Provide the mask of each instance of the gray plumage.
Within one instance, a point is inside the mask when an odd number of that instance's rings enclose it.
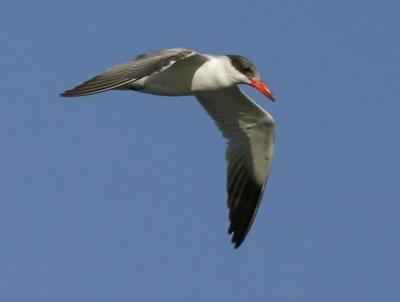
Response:
[[[115,66],[107,70],[103,74],[98,75],[87,81],[73,88],[62,93],[61,96],[67,97],[78,96],[83,96],[103,92],[108,90],[115,89],[125,86],[142,78],[148,76],[166,69],[176,62],[196,54],[196,52],[192,50],[183,48],[175,48],[161,51],[138,55],[134,60]]]
[[[244,57],[236,55],[216,56],[202,54],[186,48],[173,48],[139,55],[131,61],[113,67],[72,89],[65,91],[60,95],[67,97],[83,96],[102,92],[114,89],[132,89],[147,93],[163,95],[194,95],[202,106],[213,119],[227,141],[228,145],[226,156],[228,162],[227,173],[227,181],[228,201],[230,225],[228,231],[232,236],[232,242],[235,248],[239,247],[248,234],[259,207],[270,170],[274,149],[275,126],[273,118],[263,109],[255,103],[238,88],[236,84],[246,84],[251,85],[273,100],[273,96],[266,84],[260,80],[260,75],[253,63]]]

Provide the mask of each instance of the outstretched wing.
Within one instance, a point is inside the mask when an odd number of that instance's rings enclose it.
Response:
[[[233,233],[232,240],[236,249],[243,242],[250,228],[255,217],[262,198],[264,189],[269,172],[273,156],[275,129],[273,118],[265,111],[248,97],[239,89],[239,88],[235,86],[230,88],[218,91],[196,94],[197,99],[214,120],[228,142],[226,156],[228,163],[228,178],[227,183],[229,215],[230,221],[229,234]]]
[[[170,67],[176,62],[187,58],[197,53],[193,50],[182,48],[175,48],[139,55],[133,61],[127,62],[113,67],[107,70],[102,74],[96,76],[72,89],[65,91],[60,95],[66,97],[88,95],[102,92],[120,87],[152,74],[162,71]]]

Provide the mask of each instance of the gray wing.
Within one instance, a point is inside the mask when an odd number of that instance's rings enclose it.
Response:
[[[228,177],[227,184],[230,225],[228,230],[229,234],[233,233],[232,238],[235,248],[239,247],[245,238],[255,217],[262,198],[264,189],[269,172],[273,156],[275,129],[273,118],[265,111],[248,97],[239,89],[239,88],[234,87],[219,91],[197,94],[196,96],[200,103],[213,119],[227,140],[228,145],[226,156],[228,163]]]
[[[164,70],[171,66],[176,62],[187,58],[197,53],[193,50],[182,48],[176,48],[138,55],[133,61],[127,62],[113,67],[107,70],[102,74],[96,76],[72,89],[65,91],[60,95],[65,97],[76,96],[83,96],[102,92],[121,87],[137,80],[150,75]]]

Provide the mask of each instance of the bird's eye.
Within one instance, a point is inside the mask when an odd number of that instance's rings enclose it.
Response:
[[[250,73],[251,72],[251,68],[249,67],[244,67],[243,70],[244,73]]]

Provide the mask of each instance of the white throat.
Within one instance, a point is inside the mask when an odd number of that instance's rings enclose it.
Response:
[[[208,91],[217,90],[223,88],[229,87],[243,82],[242,75],[232,66],[229,58],[225,56],[208,56],[209,60],[196,70],[192,82],[191,90],[194,92],[199,91]]]

